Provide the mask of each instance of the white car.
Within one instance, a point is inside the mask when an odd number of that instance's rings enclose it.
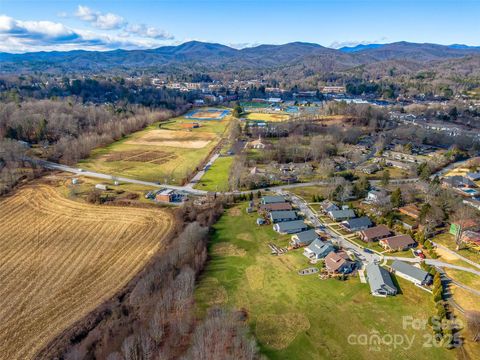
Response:
[[[79,172],[83,172],[86,170],[79,168],[76,170]]]

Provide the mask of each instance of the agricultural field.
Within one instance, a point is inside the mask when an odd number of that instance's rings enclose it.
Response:
[[[164,123],[157,123],[143,130],[128,136],[108,146],[94,150],[88,159],[79,162],[78,167],[102,173],[134,178],[140,180],[178,184],[207,158],[209,154],[221,140],[231,118],[227,115],[223,120],[213,121],[195,121],[200,127],[187,129],[184,124],[192,124],[193,120],[183,117],[179,117]]]
[[[57,189],[49,185],[37,184],[22,188],[12,195],[0,201],[0,284],[0,354],[2,359],[30,359],[44,346],[56,336],[117,292],[159,251],[169,235],[174,219],[166,210],[90,205],[69,200],[61,195]]]
[[[426,320],[434,311],[431,295],[402,279],[394,279],[401,292],[398,296],[390,298],[377,298],[370,295],[368,284],[362,284],[356,277],[343,281],[333,279],[321,280],[315,275],[299,276],[296,271],[310,266],[302,254],[302,250],[291,251],[282,256],[272,256],[267,245],[273,243],[282,247],[286,246],[289,236],[281,236],[274,232],[270,226],[260,227],[255,225],[256,214],[246,214],[246,202],[227,210],[216,226],[209,247],[210,260],[196,290],[196,299],[199,316],[203,316],[210,306],[224,306],[245,310],[252,333],[258,340],[262,352],[271,359],[325,359],[329,358],[348,359],[400,359],[411,358],[453,359],[456,355],[455,350],[449,351],[440,347],[424,348],[425,336],[431,335],[431,329],[417,330],[403,326],[403,316],[411,316],[416,319]],[[364,334],[369,337],[376,330],[381,337],[385,334],[400,334],[414,340],[410,346],[393,348],[383,345],[379,348],[349,344],[349,337]]]
[[[251,112],[246,115],[246,119],[251,120],[263,121],[272,122],[278,122],[285,121],[290,119],[290,116],[286,114],[282,113],[267,113],[255,112]]]

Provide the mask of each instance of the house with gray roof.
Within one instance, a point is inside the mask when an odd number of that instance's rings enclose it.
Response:
[[[261,204],[266,204],[281,203],[286,202],[286,199],[282,196],[265,196],[261,198]]]
[[[335,250],[334,246],[329,242],[328,241],[324,242],[319,239],[313,241],[309,246],[304,249],[303,255],[307,257],[309,259],[314,261],[325,258],[327,255]]]
[[[367,216],[362,216],[364,217],[355,218],[346,220],[342,222],[342,225],[346,230],[351,231],[359,231],[364,230],[368,228],[373,225],[371,221]]]
[[[269,216],[272,223],[276,223],[290,221],[297,220],[298,216],[296,212],[294,211],[272,211]]]
[[[336,221],[340,221],[352,218],[356,217],[355,216],[355,214],[353,210],[351,209],[344,209],[340,210],[336,210],[330,211],[329,210],[328,215],[332,220]]]
[[[324,200],[321,204],[321,207],[324,212],[327,213],[331,211],[339,210],[339,207],[328,200]]]
[[[294,220],[296,221],[291,221],[278,223],[273,226],[273,230],[274,230],[282,234],[293,234],[308,230],[308,226],[302,221],[304,220]]]
[[[310,229],[310,230],[305,231],[292,235],[290,244],[295,247],[304,246],[310,245],[312,242],[320,238],[319,236],[314,229]]]
[[[432,280],[432,276],[428,273],[422,269],[411,265],[399,260],[396,260],[392,263],[391,268],[396,275],[414,283],[415,285],[420,286],[427,285],[431,284]]]
[[[379,296],[384,297],[389,296],[393,296],[397,294],[397,289],[393,283],[389,272],[385,269],[378,265],[374,263],[370,263],[365,268],[368,281],[371,290],[371,294],[375,296]]]

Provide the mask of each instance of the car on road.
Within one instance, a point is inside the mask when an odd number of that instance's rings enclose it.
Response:
[[[85,170],[81,168],[78,168],[77,171],[80,172],[84,172]]]
[[[365,248],[362,250],[366,253],[372,254],[375,253],[371,250],[367,248]]]

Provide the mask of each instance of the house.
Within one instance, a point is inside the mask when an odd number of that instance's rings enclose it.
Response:
[[[252,141],[249,143],[249,147],[253,148],[254,149],[265,149],[266,146],[262,141],[261,137],[259,136],[260,137],[256,140]]]
[[[293,234],[308,230],[308,226],[301,220],[294,220],[296,221],[291,221],[278,223],[273,226],[273,229],[278,232],[282,234]]]
[[[414,219],[418,219],[420,215],[420,211],[416,204],[409,204],[399,208],[399,212],[410,217]]]
[[[260,205],[260,210],[269,212],[274,211],[290,211],[292,210],[292,206],[290,203],[284,202],[282,203],[276,203],[264,204]]]
[[[390,236],[391,235],[391,231],[387,226],[383,225],[379,225],[377,226],[359,231],[358,235],[359,235],[361,239],[365,242],[373,242]]]
[[[164,189],[157,192],[155,197],[156,201],[165,202],[171,202],[175,201],[176,195],[174,190],[170,189]]]
[[[416,246],[416,242],[412,239],[410,235],[402,234],[399,235],[388,237],[380,240],[379,243],[385,250],[392,251],[402,251]]]
[[[340,221],[352,218],[356,217],[355,216],[355,214],[353,210],[351,209],[344,209],[340,210],[336,210],[330,211],[329,210],[328,215],[332,220],[336,221]]]
[[[368,192],[365,202],[372,204],[380,203],[386,200],[388,200],[389,196],[389,195],[387,191],[383,189],[372,189],[372,190]]]
[[[480,172],[469,172],[466,174],[466,178],[467,178],[472,181],[480,181]]]
[[[326,200],[322,202],[321,205],[322,210],[326,213],[330,213],[328,212],[333,211],[339,210],[339,207],[331,202],[332,201]]]
[[[271,211],[269,217],[272,223],[277,223],[290,221],[297,220],[298,218],[297,213],[294,211]]]
[[[398,276],[403,278],[414,283],[415,285],[420,286],[427,285],[431,284],[432,280],[432,276],[430,274],[423,270],[399,260],[395,260],[391,266],[392,271]]]
[[[345,274],[349,273],[353,271],[355,265],[350,259],[346,252],[342,251],[337,253],[335,252],[330,252],[325,258],[325,265],[327,270],[332,273],[338,273]]]
[[[286,199],[282,196],[265,196],[261,198],[261,204],[265,205],[267,204],[282,203],[286,202]]]
[[[312,229],[305,231],[292,235],[291,240],[291,245],[295,247],[305,246],[309,245],[316,240],[319,240],[320,238],[316,231]]]
[[[355,218],[346,220],[342,222],[342,225],[346,230],[351,231],[358,231],[366,229],[373,225],[371,221],[367,216],[362,216],[364,217]]]
[[[314,241],[309,245],[309,246],[304,249],[303,255],[309,259],[314,261],[325,258],[327,255],[335,251],[335,249],[333,245],[329,242],[324,242],[319,239],[318,239]]]
[[[447,177],[446,177],[442,180],[442,184],[453,188],[472,188],[476,187],[476,185],[473,181],[466,177],[458,175]]]
[[[388,271],[385,269],[374,263],[371,263],[366,266],[366,273],[369,285],[371,290],[371,294],[375,296],[380,296],[384,297],[389,296],[393,296],[397,294],[397,289],[394,284]]]

